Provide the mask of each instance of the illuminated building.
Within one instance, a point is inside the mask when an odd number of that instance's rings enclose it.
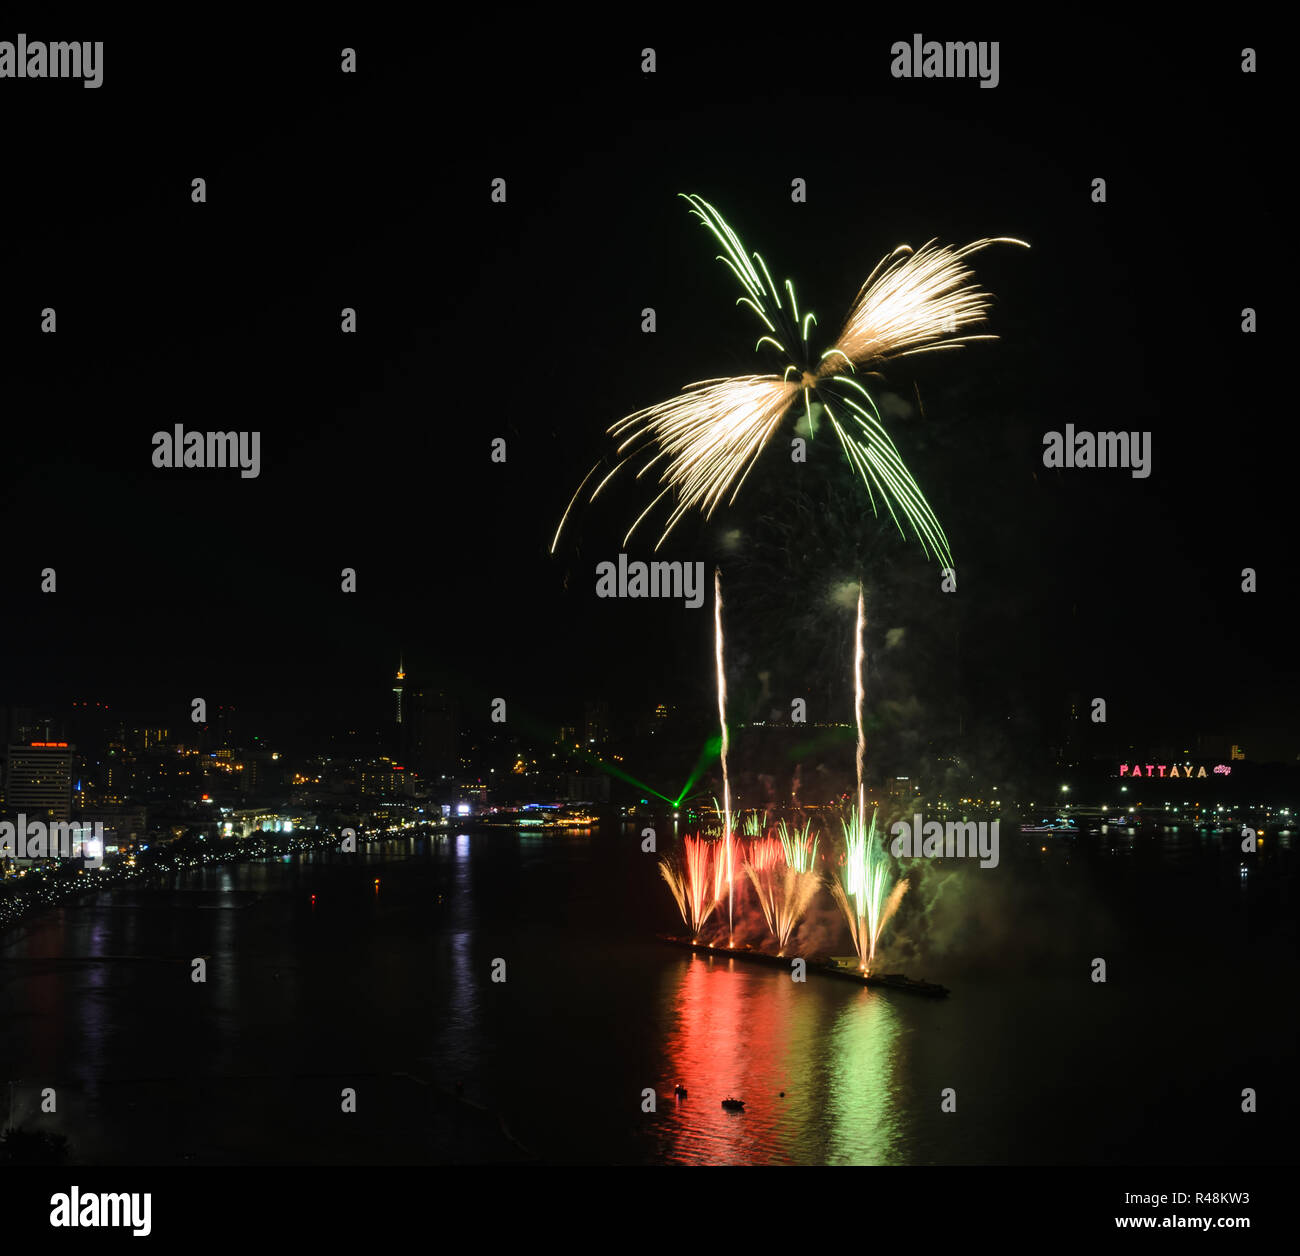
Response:
[[[74,748],[66,742],[35,741],[22,744],[11,744],[8,749],[5,799],[7,808],[16,813],[22,813],[31,819],[68,821],[71,817],[72,776]]]
[[[245,839],[257,832],[292,833],[316,828],[317,819],[316,815],[298,812],[288,813],[276,810],[248,809],[233,811],[230,819],[222,822],[221,829],[223,835]]]
[[[400,795],[405,791],[406,785],[405,767],[388,759],[381,759],[364,765],[359,772],[359,793],[367,796],[392,797]]]

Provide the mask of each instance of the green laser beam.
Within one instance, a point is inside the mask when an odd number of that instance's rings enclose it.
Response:
[[[707,740],[698,758],[694,769],[673,805],[677,807],[681,805],[686,796],[702,776],[709,765],[721,752],[721,738],[720,734]]]

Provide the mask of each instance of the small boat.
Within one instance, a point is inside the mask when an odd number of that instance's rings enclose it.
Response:
[[[683,1084],[679,1083],[674,1087],[674,1092],[677,1098],[682,1099],[687,1098],[687,1089]]]
[[[723,1109],[730,1111],[739,1111],[743,1112],[745,1107],[744,1101],[729,1097],[722,1100],[721,1105]]]

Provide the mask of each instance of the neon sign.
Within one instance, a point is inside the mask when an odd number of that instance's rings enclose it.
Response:
[[[1148,764],[1120,764],[1119,774],[1121,778],[1146,778],[1157,777],[1167,779],[1207,778],[1206,767],[1202,765],[1194,769],[1190,762],[1182,765]],[[1213,775],[1229,775],[1233,769],[1228,765],[1220,764],[1213,767]]]

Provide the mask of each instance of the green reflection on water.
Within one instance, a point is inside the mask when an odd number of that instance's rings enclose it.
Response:
[[[826,1092],[824,1110],[827,1133],[827,1164],[886,1165],[901,1163],[899,1144],[901,1125],[895,1082],[896,1054],[900,1029],[898,1013],[888,997],[866,990],[841,1008],[826,1037]]]

